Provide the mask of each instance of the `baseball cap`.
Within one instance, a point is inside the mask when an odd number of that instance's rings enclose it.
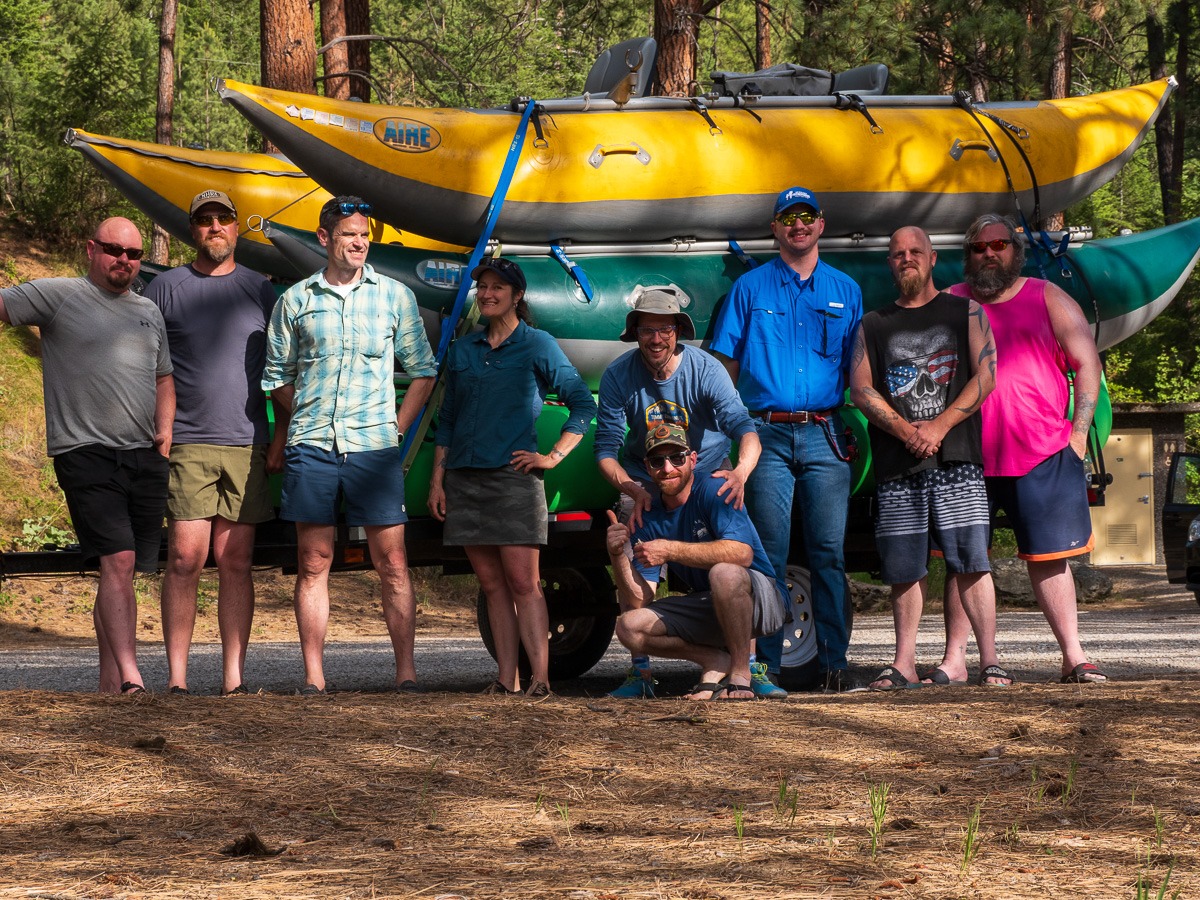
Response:
[[[621,342],[633,342],[637,340],[636,329],[638,316],[642,313],[670,315],[675,318],[679,339],[692,341],[695,337],[695,326],[689,315],[682,311],[682,307],[692,302],[684,291],[675,285],[665,285],[645,287],[636,285],[630,296],[633,301],[633,307],[626,317],[625,328],[620,337]]]
[[[482,274],[487,271],[492,271],[519,291],[524,292],[528,289],[524,273],[518,264],[508,259],[500,257],[486,259],[474,268],[471,273],[471,279],[477,281]]]
[[[661,423],[649,430],[645,444],[645,450],[647,454],[662,446],[675,446],[686,450],[690,450],[686,431],[684,427],[677,424]]]
[[[216,204],[222,206],[236,215],[237,211],[233,202],[226,193],[210,189],[197,194],[192,201],[189,210],[189,216],[193,215],[202,207],[207,204]]]
[[[821,209],[819,202],[814,194],[806,188],[800,187],[792,187],[780,193],[776,201],[773,215],[777,216],[792,206],[801,205],[806,205],[812,208],[815,212],[820,213]]]

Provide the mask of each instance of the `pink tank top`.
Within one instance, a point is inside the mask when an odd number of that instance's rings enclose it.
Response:
[[[1017,476],[1026,474],[1041,462],[1060,451],[1069,443],[1072,427],[1067,415],[1069,403],[1066,357],[1054,335],[1044,297],[1045,280],[1029,278],[1014,297],[1002,303],[983,304],[993,331],[997,354],[996,388],[982,406],[982,434],[985,476]],[[970,296],[969,286],[959,283],[948,290],[960,296]]]

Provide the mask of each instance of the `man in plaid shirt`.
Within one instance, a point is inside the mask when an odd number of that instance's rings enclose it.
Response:
[[[329,612],[328,577],[332,561],[339,500],[344,499],[347,525],[364,527],[372,561],[381,578],[384,615],[396,658],[394,691],[419,691],[414,664],[415,595],[409,578],[404,540],[405,506],[401,446],[404,431],[410,427],[433,390],[436,367],[414,296],[406,286],[379,274],[366,264],[371,206],[359,197],[343,196],[328,201],[321,210],[317,236],[327,249],[328,267],[288,290],[276,305],[268,331],[268,356],[262,383],[279,409],[290,413],[281,506],[281,517],[297,523],[298,565],[294,602],[306,675],[302,694],[324,694],[323,651]],[[394,374],[397,360],[413,380],[398,410],[395,401]]]

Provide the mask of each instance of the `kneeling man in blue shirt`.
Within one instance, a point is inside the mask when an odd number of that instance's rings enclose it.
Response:
[[[746,511],[725,503],[714,479],[693,477],[698,455],[690,448],[686,430],[677,424],[660,424],[647,434],[645,464],[660,493],[633,532],[610,511],[607,544],[623,612],[617,622],[619,640],[636,655],[690,660],[702,668],[701,680],[687,696],[694,700],[752,700],[749,651],[753,638],[774,633],[784,626],[786,594],[773,575],[773,570]],[[692,593],[655,600],[656,589],[667,567]]]

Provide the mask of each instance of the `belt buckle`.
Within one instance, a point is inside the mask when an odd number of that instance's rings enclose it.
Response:
[[[798,424],[805,425],[809,424],[811,415],[809,411],[806,410],[793,414],[794,421]]]

